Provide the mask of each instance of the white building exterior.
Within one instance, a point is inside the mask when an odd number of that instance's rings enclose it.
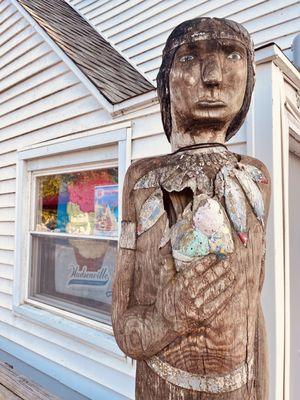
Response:
[[[300,21],[299,0],[236,0],[232,1],[226,0],[211,0],[207,1],[199,0],[114,0],[110,1],[100,0],[67,0],[77,10],[106,38],[141,71],[147,75],[150,80],[155,80],[161,61],[161,55],[164,44],[172,29],[181,22],[199,16],[226,18],[232,19],[244,25],[251,35],[254,42],[257,47],[274,41],[289,57],[291,54],[290,49],[293,38],[299,30]]]
[[[0,0],[0,357],[15,365],[17,369],[29,374],[64,399],[134,399],[134,363],[123,355],[116,345],[109,325],[28,298],[29,264],[29,235],[33,206],[32,178],[35,174],[86,168],[87,164],[105,165],[109,162],[119,167],[120,187],[126,169],[131,162],[139,158],[167,153],[171,150],[163,132],[155,90],[116,105],[109,104],[93,84],[16,0]],[[253,101],[246,121],[240,131],[230,142],[230,149],[259,158],[269,167],[273,182],[272,203],[269,218],[267,264],[263,301],[270,343],[271,400],[298,400],[297,394],[300,389],[296,374],[300,367],[300,319],[297,313],[297,294],[300,289],[297,253],[300,234],[298,209],[300,169],[300,109],[299,99],[300,75],[285,55],[292,57],[290,48],[292,40],[300,28],[300,1],[286,0],[207,0],[69,0],[70,4],[80,13],[142,74],[154,83],[160,62],[163,45],[172,28],[184,20],[203,15],[231,18],[244,24],[251,34],[257,47],[274,41],[281,47],[284,53],[273,43],[256,50],[257,68],[257,81]]]

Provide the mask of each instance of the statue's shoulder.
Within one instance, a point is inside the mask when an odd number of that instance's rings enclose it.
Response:
[[[270,199],[271,193],[271,179],[270,174],[267,168],[264,163],[260,160],[250,156],[244,155],[237,155],[240,164],[245,165],[245,169],[253,176],[260,189],[263,194],[264,200],[265,205],[268,211]],[[269,213],[266,211],[266,215]]]
[[[155,175],[159,173],[159,170],[167,165],[170,159],[170,155],[162,155],[164,156],[151,157],[140,159],[135,161],[131,164],[127,170],[125,178],[124,186],[126,186],[133,189],[138,181],[145,176],[150,173]]]
[[[132,221],[136,221],[135,210],[135,206],[134,193],[138,193],[138,189],[153,187],[151,184],[150,186],[146,183],[156,182],[158,178],[159,174],[159,170],[166,165],[169,156],[160,156],[158,157],[152,157],[140,159],[133,162],[128,168],[125,176],[123,188],[123,200],[122,204],[123,214],[123,220]]]
[[[262,172],[268,182],[269,185],[271,181],[270,177],[270,174],[267,167],[266,166],[262,161],[253,157],[246,155],[244,155],[236,154],[241,164],[249,165],[256,168]]]

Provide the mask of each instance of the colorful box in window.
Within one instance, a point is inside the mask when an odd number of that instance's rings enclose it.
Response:
[[[94,233],[95,235],[112,236],[118,236],[118,185],[109,185],[105,186],[95,186],[95,220]]]

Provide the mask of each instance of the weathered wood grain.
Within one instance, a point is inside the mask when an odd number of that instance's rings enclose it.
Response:
[[[17,396],[10,391],[6,388],[4,386],[0,385],[0,400],[20,400],[21,398]]]
[[[4,363],[0,361],[0,400],[2,394],[12,397],[3,397],[3,399],[8,400],[15,400],[19,399],[26,400],[59,400],[59,398],[51,394],[35,383],[22,376],[18,375],[11,367]],[[1,385],[5,389],[1,389]],[[12,392],[12,394],[9,393]]]
[[[267,353],[264,322],[260,304],[260,294],[264,279],[265,233],[270,197],[270,179],[266,167],[258,160],[229,152],[222,143],[233,135],[242,123],[249,107],[254,80],[253,51],[248,32],[234,22],[203,18],[189,21],[174,30],[167,42],[158,83],[164,127],[174,152],[166,156],[141,160],[130,167],[126,176],[123,192],[123,220],[119,256],[114,280],[112,321],[117,342],[124,352],[137,360],[136,400],[242,400],[268,400],[268,376]]]
[[[125,353],[138,360],[137,373],[137,399],[168,398],[170,392],[173,399],[210,399],[212,394],[190,391],[172,385],[153,373],[145,361],[156,354],[167,363],[179,369],[201,375],[226,375],[249,359],[253,358],[256,349],[254,364],[256,379],[252,379],[247,386],[228,394],[214,394],[214,399],[249,399],[263,400],[267,399],[267,372],[264,324],[259,304],[259,293],[263,280],[264,230],[250,207],[247,203],[248,235],[248,244],[246,248],[238,236],[234,236],[235,252],[223,260],[214,255],[204,257],[180,272],[176,271],[170,247],[170,242],[160,249],[160,241],[163,236],[167,217],[173,225],[190,200],[190,193],[184,190],[182,194],[171,192],[171,196],[165,203],[166,211],[152,227],[137,237],[133,247],[131,238],[127,249],[125,240],[119,251],[119,258],[115,277],[113,297],[113,321],[116,339]],[[170,168],[173,155],[133,163],[129,170],[124,188],[123,213],[124,220],[137,225],[143,204],[155,192],[155,188],[134,189],[141,177],[155,168],[162,171],[164,167]],[[236,156],[236,162],[258,167],[267,178],[268,173],[263,164],[249,157]],[[262,193],[267,215],[270,192],[270,184],[259,184]],[[221,165],[213,164],[205,167],[210,176],[216,176]],[[209,301],[209,307],[203,309],[202,304]],[[172,212],[166,212],[171,203]],[[184,294],[185,288],[189,294]],[[176,165],[176,159],[172,162]]]

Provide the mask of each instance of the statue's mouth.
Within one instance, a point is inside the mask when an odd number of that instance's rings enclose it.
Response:
[[[223,101],[214,99],[204,98],[202,99],[200,99],[197,103],[198,106],[202,108],[203,107],[225,107],[226,105]]]

